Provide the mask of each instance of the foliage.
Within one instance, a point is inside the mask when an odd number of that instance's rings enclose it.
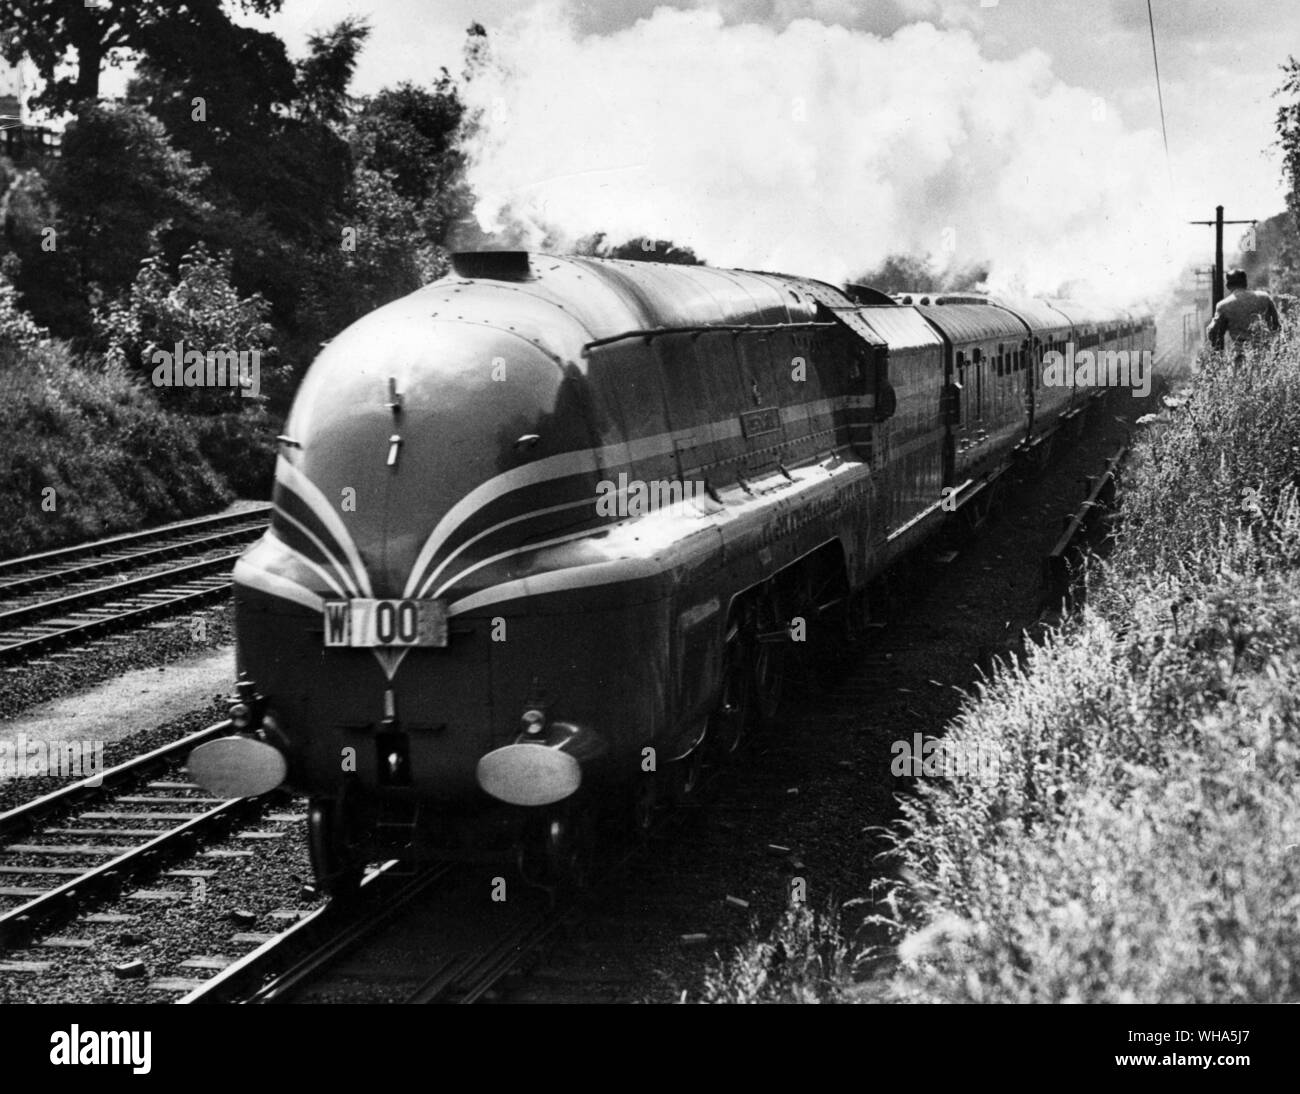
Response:
[[[38,170],[28,169],[18,173],[5,196],[4,240],[8,250],[4,259],[7,273],[17,289],[26,308],[38,322],[65,337],[89,334],[89,314],[85,293],[81,287],[79,266],[68,246],[58,247],[58,213],[46,179]]]
[[[272,357],[274,330],[267,321],[269,306],[261,296],[241,297],[231,281],[231,256],[212,256],[204,244],[198,244],[181,260],[176,278],[171,277],[159,255],[145,260],[129,292],[94,318],[97,330],[106,345],[108,360],[119,360],[143,378],[153,380],[155,350],[171,353],[178,342],[187,350],[251,353]],[[165,405],[213,414],[230,411],[235,400],[246,401],[233,390],[162,386],[157,389]],[[270,362],[262,361],[260,383],[265,384],[274,377]]]
[[[192,166],[187,155],[172,148],[163,125],[139,107],[91,104],[83,108],[64,134],[61,157],[49,177],[49,195],[58,210],[59,246],[66,249],[78,266],[79,280],[93,304],[99,293],[112,294],[128,287],[144,259],[158,250],[161,234],[179,223],[192,222],[204,213],[197,191],[204,172]]]
[[[342,243],[321,255],[312,282],[312,295],[307,307],[314,311],[316,326],[339,328],[441,276],[449,268],[445,252],[421,229],[419,206],[397,192],[390,177],[363,167],[356,171],[352,203],[354,222],[341,228]]]
[[[242,498],[269,500],[271,496],[275,463],[278,451],[276,438],[280,430],[276,420],[260,402],[248,407],[189,419],[199,450],[208,463],[224,480],[227,486]]]
[[[939,268],[930,256],[889,255],[878,267],[851,279],[855,283],[862,284],[886,293],[922,290],[957,292],[982,288],[990,273],[987,265],[978,264],[962,267]]]
[[[0,452],[0,508],[7,516],[0,533],[0,555],[13,555],[212,511],[230,500],[229,491],[203,458],[185,419],[159,410],[151,395],[121,369],[96,367],[76,360],[64,343],[51,342],[26,351],[0,346],[0,418],[9,430],[9,441]]]
[[[0,276],[0,350],[31,351],[48,339],[48,331],[38,325],[18,304],[17,291],[7,278]]]
[[[456,143],[464,117],[464,108],[454,84],[445,70],[429,91],[406,82],[393,89],[385,89],[362,102],[349,135],[359,166],[390,177],[394,192],[414,204],[421,229],[432,243],[443,244],[452,224],[467,213],[471,202],[462,178],[463,158]]]
[[[1293,222],[1281,243],[1275,269],[1274,287],[1293,294],[1300,293],[1300,61],[1290,56],[1282,68],[1284,79],[1275,95],[1284,98],[1283,105],[1278,108],[1275,127],[1283,158],[1282,173],[1287,189],[1287,206]]]
[[[691,248],[666,240],[653,240],[646,237],[635,237],[620,244],[610,244],[604,231],[600,231],[578,241],[572,248],[574,254],[595,257],[689,265],[706,265]]]
[[[97,100],[103,65],[120,65],[127,54],[142,51],[191,19],[229,21],[220,0],[188,0],[182,5],[169,0],[114,0],[110,3],[70,2],[63,0],[0,0],[0,51],[8,62],[15,65],[25,56],[34,63],[46,87],[32,105],[60,112]],[[279,10],[283,0],[239,0],[242,11],[266,15]],[[74,70],[72,74],[65,72],[70,61]]]
[[[297,67],[300,101],[305,114],[327,125],[340,125],[346,120],[350,101],[347,90],[355,70],[357,56],[370,33],[370,28],[364,19],[354,16],[343,20],[324,34],[309,36],[309,55]]]
[[[850,971],[848,948],[841,938],[838,917],[834,912],[819,914],[800,904],[787,910],[768,940],[750,942],[740,948],[732,959],[723,963],[706,977],[703,1002],[788,1003],[840,1002],[845,1000]]]
[[[351,184],[352,164],[347,143],[333,127],[313,116],[302,96],[298,72],[278,38],[246,28],[218,26],[212,35],[195,25],[189,37],[152,50],[142,60],[127,97],[161,119],[175,144],[208,171],[201,192],[211,211],[187,238],[180,238],[168,252],[174,260],[198,239],[232,255],[234,281],[244,292],[259,292],[271,303],[282,344],[292,342],[301,325],[300,307],[320,253],[337,244],[339,226]],[[309,331],[305,341],[314,347],[321,339],[318,331]]]

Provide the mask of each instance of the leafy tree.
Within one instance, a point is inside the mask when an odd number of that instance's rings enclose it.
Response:
[[[347,91],[354,73],[357,57],[370,33],[370,27],[364,19],[354,16],[345,19],[324,34],[310,36],[309,41],[309,56],[297,65],[299,89],[298,100],[305,115],[328,125],[340,125],[346,120],[350,101]]]
[[[1275,94],[1286,99],[1276,115],[1277,142],[1283,153],[1283,175],[1287,188],[1287,206],[1293,222],[1278,244],[1278,255],[1274,266],[1276,287],[1291,293],[1300,293],[1300,61],[1292,56],[1282,67],[1284,78],[1282,85]]]
[[[456,143],[465,111],[454,84],[445,69],[430,91],[406,82],[363,101],[351,130],[351,144],[359,163],[370,170],[390,176],[393,190],[416,206],[421,227],[431,242],[443,244],[453,223],[467,214],[472,201],[463,180],[463,157]]]
[[[118,67],[129,54],[141,52],[170,26],[197,18],[210,20],[217,16],[229,23],[222,0],[0,0],[0,52],[11,65],[26,57],[34,63],[46,87],[34,104],[60,113],[98,99],[101,72],[106,63]],[[240,10],[266,16],[279,10],[283,0],[237,0]],[[73,75],[60,74],[59,70],[71,63]]]
[[[67,249],[77,263],[81,287],[92,299],[102,292],[111,295],[130,285],[142,261],[158,248],[160,234],[181,222],[195,224],[205,210],[198,191],[205,172],[191,165],[188,155],[173,148],[161,123],[137,106],[86,104],[64,134],[61,157],[49,176],[49,193],[57,208],[61,236],[58,246]]]
[[[361,166],[356,172],[352,196],[352,223],[343,227],[343,243],[322,253],[314,270],[306,308],[319,329],[337,329],[443,275],[449,267],[445,251],[424,231],[418,205],[397,191],[391,176]]]
[[[36,168],[20,172],[4,197],[4,240],[7,251],[3,261],[6,273],[16,288],[25,306],[38,322],[65,336],[89,333],[89,315],[78,264],[67,246],[59,247],[59,213],[50,194],[47,180]]]
[[[608,248],[603,252],[605,257],[634,260],[640,260],[675,264],[698,265],[704,264],[690,247],[680,247],[668,240],[651,240],[645,237],[636,237],[624,243]]]
[[[852,279],[854,283],[862,284],[886,293],[903,292],[916,289],[955,292],[977,289],[988,280],[989,268],[987,264],[977,263],[962,267],[955,266],[944,270],[937,269],[929,256],[921,257],[914,255],[896,254],[888,256],[877,268]]]
[[[1283,174],[1288,187],[1288,208],[1296,219],[1296,229],[1300,232],[1300,61],[1293,56],[1281,67],[1285,77],[1282,85],[1274,94],[1287,97],[1287,101],[1278,109],[1275,126],[1283,156]]]
[[[139,371],[148,380],[154,369],[152,357],[156,350],[172,351],[178,341],[188,351],[252,352],[271,358],[275,353],[273,327],[268,323],[269,305],[261,296],[242,297],[231,281],[231,255],[213,256],[203,244],[198,244],[181,259],[176,277],[171,276],[162,257],[154,254],[144,261],[128,293],[94,316],[95,327],[107,346],[107,358]],[[219,414],[237,407],[230,390],[164,387],[157,388],[162,398],[188,410]],[[278,379],[268,362],[261,362],[261,384]]]
[[[705,265],[691,248],[678,245],[668,240],[652,240],[647,237],[637,237],[616,245],[609,243],[605,232],[601,231],[578,241],[572,249],[575,254],[597,257],[692,265]],[[548,241],[547,247],[556,245]]]
[[[929,259],[911,255],[895,254],[886,257],[878,267],[852,279],[856,283],[866,285],[886,293],[902,292],[910,290],[935,288],[936,277]]]
[[[261,293],[271,305],[286,360],[304,366],[328,332],[322,329],[315,285],[326,255],[339,248],[342,228],[351,219],[354,161],[337,121],[349,108],[346,87],[368,29],[360,20],[346,20],[331,31],[311,37],[308,57],[295,66],[275,36],[215,23],[212,36],[194,24],[192,39],[176,33],[147,51],[128,96],[161,118],[178,145],[209,170],[202,191],[212,210],[184,247],[200,240],[231,253],[233,282],[245,292]]]
[[[21,352],[28,351],[48,340],[49,332],[37,324],[19,305],[17,290],[7,277],[0,274],[0,351],[16,349]]]

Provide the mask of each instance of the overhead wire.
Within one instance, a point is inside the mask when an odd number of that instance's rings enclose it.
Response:
[[[1159,66],[1157,44],[1152,5],[1152,0],[1147,0],[1147,4],[1155,75],[1162,131],[1164,150],[1171,191],[1173,187],[1173,179],[1162,87]]]

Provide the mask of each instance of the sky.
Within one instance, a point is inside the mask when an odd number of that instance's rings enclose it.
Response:
[[[1209,250],[1212,233],[1184,222],[1209,218],[1221,202],[1230,218],[1265,218],[1285,208],[1279,156],[1272,147],[1281,66],[1300,41],[1300,7],[1295,0],[1153,0],[1169,152],[1164,151],[1145,0],[287,0],[279,15],[247,22],[273,30],[300,56],[308,36],[349,15],[367,16],[373,28],[353,85],[361,95],[404,80],[429,84],[443,65],[459,76],[466,27],[475,20],[487,27],[496,65],[469,96],[488,122],[471,154],[481,221],[506,239],[572,238],[601,227],[613,235],[651,233],[692,246],[709,260],[842,278],[895,250],[932,254],[940,264],[991,261],[1003,286],[1046,292],[1076,265],[1091,282],[1128,293]]]

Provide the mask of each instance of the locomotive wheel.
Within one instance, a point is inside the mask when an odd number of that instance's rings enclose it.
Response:
[[[791,631],[792,641],[786,649],[786,668],[796,667],[805,685],[815,685],[836,677],[853,658],[856,645],[865,639],[869,614],[865,590],[850,592],[848,577],[841,566],[833,563],[807,567],[799,574],[795,586],[789,594],[792,600],[791,618],[805,621],[802,641],[793,641],[797,635]]]
[[[334,901],[351,899],[359,890],[364,873],[364,865],[352,861],[346,850],[346,828],[341,803],[331,799],[313,799],[309,802],[308,817],[308,842],[310,859],[317,886]]]

